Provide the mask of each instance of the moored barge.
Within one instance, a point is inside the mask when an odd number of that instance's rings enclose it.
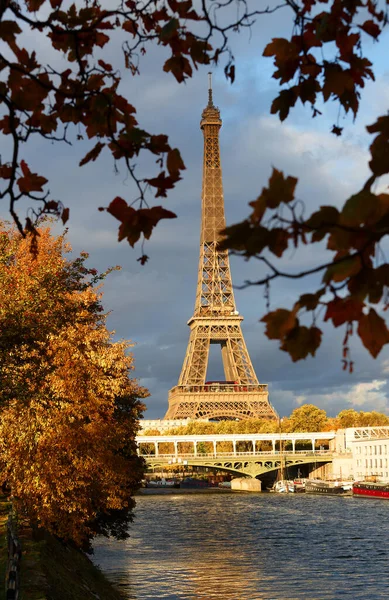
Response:
[[[353,495],[359,496],[385,498],[389,499],[389,483],[381,482],[376,482],[365,481],[361,482],[355,482],[353,485]]]
[[[336,482],[331,482],[319,480],[307,480],[305,486],[305,491],[308,495],[309,493],[314,494],[343,495],[351,495],[351,490],[350,486],[344,486]]]

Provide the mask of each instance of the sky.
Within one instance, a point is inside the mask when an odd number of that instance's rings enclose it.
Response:
[[[86,250],[90,255],[88,266],[103,270],[112,265],[121,265],[121,271],[112,273],[105,282],[103,305],[109,313],[108,324],[116,339],[133,340],[137,378],[150,390],[145,418],[162,418],[167,410],[168,390],[177,384],[189,336],[187,321],[192,315],[195,300],[199,247],[203,141],[199,125],[201,113],[207,102],[207,67],[201,68],[184,84],[178,84],[173,76],[162,71],[165,54],[161,47],[151,47],[141,61],[140,75],[134,78],[123,68],[119,39],[111,49],[102,53],[104,60],[111,60],[122,69],[123,78],[121,91],[136,108],[139,125],[152,133],[168,133],[171,146],[180,148],[186,167],[182,180],[164,201],[164,206],[177,213],[178,219],[161,221],[144,250],[151,260],[144,266],[139,265],[140,247],[133,249],[125,242],[117,242],[117,221],[96,209],[107,205],[117,194],[130,202],[135,192],[124,170],[116,173],[108,151],[96,161],[79,169],[78,163],[92,145],[84,141],[68,146],[40,140],[25,149],[24,156],[31,170],[49,178],[52,196],[70,207],[69,238],[75,254]],[[291,33],[290,13],[284,12],[262,17],[252,31],[233,36],[231,40],[237,68],[236,81],[232,86],[225,78],[222,64],[213,70],[213,96],[223,121],[220,142],[227,225],[237,222],[249,215],[248,202],[256,198],[267,183],[273,166],[298,179],[297,196],[304,201],[308,214],[324,203],[341,206],[346,199],[361,188],[368,175],[369,138],[364,128],[389,109],[389,68],[385,59],[389,50],[389,35],[385,35],[379,44],[366,40],[364,50],[374,64],[376,82],[365,87],[357,121],[341,118],[344,133],[340,139],[329,133],[338,114],[335,104],[324,105],[322,118],[312,119],[309,107],[298,106],[282,124],[270,111],[271,100],[278,94],[278,82],[272,78],[272,60],[261,56],[264,48],[271,38]],[[282,417],[303,403],[313,403],[333,415],[346,408],[389,412],[389,346],[385,347],[374,361],[356,338],[351,349],[356,371],[352,374],[342,371],[341,355],[344,330],[323,326],[324,340],[315,357],[296,363],[280,350],[276,341],[267,339],[260,319],[266,311],[263,289],[254,286],[234,292],[237,308],[244,319],[242,329],[259,382],[269,384],[270,401]],[[279,281],[271,287],[271,309],[291,306],[301,293],[317,289],[319,278],[301,281]],[[323,248],[316,247],[288,253],[279,264],[291,271],[297,271],[315,264],[325,256]],[[234,285],[238,286],[248,279],[256,280],[262,275],[257,262],[231,256],[231,269]],[[215,346],[211,353],[207,379],[222,379],[221,358]],[[50,53],[48,42],[32,38],[27,41],[45,55]],[[153,162],[148,159],[139,161],[140,172],[149,175]],[[1,140],[3,159],[7,150],[7,140]],[[5,204],[0,209],[0,217],[7,218],[7,211]]]

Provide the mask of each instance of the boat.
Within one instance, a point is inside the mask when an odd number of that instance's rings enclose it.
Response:
[[[370,497],[383,498],[389,498],[389,482],[378,482],[364,481],[354,482],[352,489],[353,495],[358,496]]]
[[[304,478],[297,478],[293,480],[294,485],[294,489],[295,493],[304,493],[305,491],[306,479]]]
[[[345,483],[338,481],[328,481],[313,479],[311,480],[307,479],[305,486],[305,493],[317,494],[340,495],[351,495],[352,491],[351,487],[352,483]]]
[[[294,482],[290,480],[286,480],[282,479],[283,480],[276,481],[274,485],[271,489],[270,491],[272,491],[278,493],[294,493],[295,491],[295,487]]]
[[[269,491],[277,493],[295,493],[295,486],[293,481],[285,479],[288,476],[285,461],[285,456],[282,438],[281,432],[281,428],[282,418],[279,423],[280,427],[280,467],[277,474],[277,478],[274,484]]]
[[[147,481],[145,487],[151,488],[172,487],[179,487],[173,479],[167,479],[163,478],[159,480],[153,480]]]

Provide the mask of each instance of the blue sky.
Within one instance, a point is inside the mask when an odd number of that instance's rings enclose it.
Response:
[[[141,62],[141,76],[134,78],[123,68],[122,93],[137,107],[139,124],[153,133],[168,133],[172,146],[179,146],[187,168],[183,179],[163,204],[178,214],[178,220],[160,222],[145,250],[151,261],[142,268],[136,260],[141,248],[131,249],[126,242],[117,243],[117,223],[110,215],[96,211],[118,195],[130,200],[134,190],[124,171],[116,175],[109,154],[103,152],[99,160],[80,169],[77,164],[90,146],[85,141],[69,146],[38,141],[24,155],[32,170],[49,177],[52,196],[70,207],[69,237],[75,252],[89,251],[89,266],[103,270],[111,265],[121,264],[122,270],[111,275],[105,284],[104,305],[109,312],[108,324],[117,337],[135,341],[136,374],[152,394],[148,401],[147,418],[161,418],[167,410],[167,391],[177,383],[189,335],[186,323],[194,307],[198,262],[203,141],[199,125],[201,113],[207,101],[207,68],[200,69],[186,84],[178,85],[171,75],[162,72],[165,51],[153,46]],[[224,77],[223,66],[214,70],[214,102],[220,108],[223,121],[220,139],[227,223],[235,223],[249,215],[248,202],[256,197],[269,178],[273,165],[298,179],[297,195],[304,201],[309,213],[321,204],[341,204],[362,185],[367,176],[369,137],[364,127],[389,108],[389,68],[387,62],[389,39],[387,33],[378,44],[366,40],[365,49],[374,66],[377,81],[366,86],[356,124],[349,117],[340,123],[345,131],[340,139],[329,133],[338,111],[334,104],[325,105],[322,118],[311,119],[310,108],[298,107],[283,124],[270,113],[270,105],[278,90],[278,83],[272,78],[272,60],[261,57],[264,47],[272,37],[288,34],[291,25],[285,16],[264,16],[253,30],[250,41],[247,33],[234,36],[232,43],[237,66],[237,80],[232,87]],[[281,414],[288,414],[302,402],[313,402],[333,414],[349,407],[365,410],[377,409],[389,413],[389,348],[384,348],[376,361],[372,360],[357,339],[353,341],[352,352],[356,370],[352,376],[341,370],[341,343],[344,332],[325,327],[325,340],[316,357],[293,365],[289,356],[279,350],[276,341],[269,341],[259,320],[266,310],[262,288],[252,288],[235,292],[237,308],[245,318],[242,326],[248,348],[259,380],[269,384],[271,402]],[[290,305],[301,292],[314,289],[316,279],[302,282],[279,281],[271,289],[271,308]],[[323,256],[323,249],[318,247],[290,254],[282,259],[284,268],[298,270],[312,264]],[[258,263],[232,257],[231,268],[235,285],[260,276]],[[209,374],[213,380],[222,378],[220,357],[212,353]],[[122,66],[118,41],[108,58]],[[154,161],[147,159],[138,165],[145,174]],[[38,42],[40,52],[48,52],[47,45]],[[7,143],[2,141],[2,153],[7,151]],[[3,205],[0,215],[8,215]]]

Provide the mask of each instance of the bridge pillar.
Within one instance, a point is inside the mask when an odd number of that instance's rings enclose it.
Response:
[[[176,441],[173,442],[174,444],[175,457],[178,457],[178,442]]]
[[[314,439],[312,439],[312,451],[315,452],[315,444],[316,440]]]
[[[272,443],[273,453],[275,453],[275,443],[276,445],[275,439],[272,439]]]
[[[216,458],[217,448],[217,443],[218,442],[214,441],[213,442],[214,455]]]
[[[154,442],[155,450],[155,456],[157,457],[159,456],[158,449],[158,442]]]
[[[197,441],[195,441],[193,442],[194,452],[194,457],[197,457]]]
[[[254,440],[252,440],[253,449],[253,453],[255,456],[256,450],[256,441]]]
[[[294,455],[295,452],[295,442],[296,442],[293,438],[292,441],[292,451]]]
[[[236,456],[236,442],[237,441],[233,440],[233,455]]]

